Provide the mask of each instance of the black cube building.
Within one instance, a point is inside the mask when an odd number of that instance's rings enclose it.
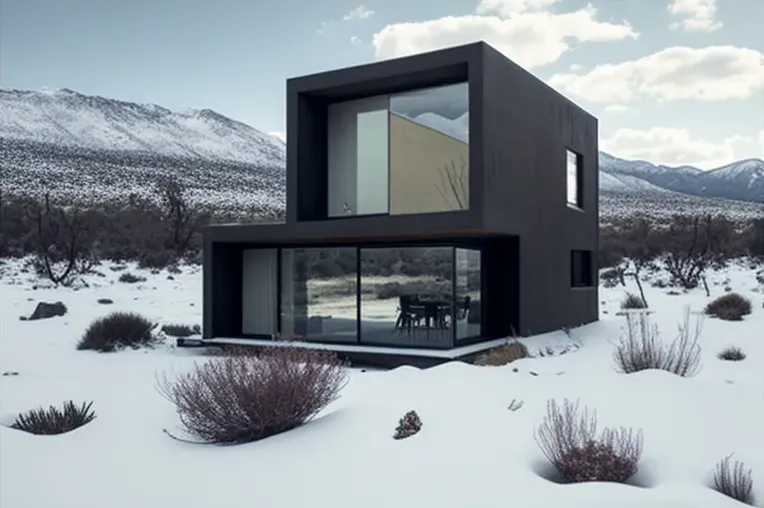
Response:
[[[292,79],[287,81],[287,202],[285,223],[218,225],[204,229],[204,342],[255,345],[297,337],[308,347],[324,347],[350,353],[450,358],[485,348],[506,336],[537,334],[598,320],[597,266],[598,226],[598,120],[483,42]]]

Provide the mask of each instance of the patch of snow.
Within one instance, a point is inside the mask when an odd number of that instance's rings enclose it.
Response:
[[[751,270],[741,265],[708,274],[713,298],[723,294],[725,285],[753,300],[754,313],[738,323],[707,319],[701,339],[703,368],[696,377],[686,379],[653,370],[627,376],[614,371],[612,352],[624,321],[615,315],[626,289],[600,287],[600,321],[577,329],[522,339],[532,352],[577,343],[581,347],[566,354],[523,359],[503,367],[480,367],[454,362],[422,371],[408,366],[389,371],[353,371],[341,398],[306,426],[256,443],[227,447],[192,445],[171,440],[161,431],[179,426],[174,409],[155,389],[156,374],[184,372],[203,359],[198,350],[178,350],[168,343],[154,349],[104,354],[74,350],[78,340],[91,320],[116,310],[134,311],[161,322],[201,323],[201,276],[199,266],[182,266],[182,274],[152,273],[129,264],[127,269],[148,279],[140,284],[121,284],[111,262],[97,268],[104,276],[87,276],[88,287],[77,290],[51,288],[21,269],[21,261],[4,261],[0,282],[4,305],[0,321],[0,372],[15,371],[19,375],[0,377],[0,421],[8,425],[17,413],[67,400],[93,400],[97,418],[85,427],[64,435],[40,437],[0,426],[0,506],[46,508],[74,503],[85,508],[155,506],[194,508],[281,507],[386,508],[394,507],[567,508],[734,508],[740,505],[708,488],[716,462],[732,452],[752,470],[757,498],[764,497],[764,309]],[[534,427],[541,423],[547,399],[575,398],[598,412],[600,426],[633,426],[644,431],[644,451],[636,486],[598,483],[559,485],[540,477],[545,461],[533,438]],[[647,299],[665,338],[672,339],[685,304],[698,311],[709,301],[701,289],[676,296],[646,284]],[[423,431],[408,440],[394,441],[391,436],[400,416],[414,408],[422,418]],[[17,319],[30,313],[38,301],[63,301],[69,309],[67,316],[32,322]],[[741,347],[748,356],[743,362],[723,362],[715,354],[730,344]],[[519,411],[506,410],[513,398],[525,402]],[[98,305],[98,298],[111,298],[114,305]]]

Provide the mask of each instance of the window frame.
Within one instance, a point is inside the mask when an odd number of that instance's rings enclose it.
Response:
[[[570,147],[566,147],[565,167],[566,185],[566,205],[570,208],[581,211],[584,211],[583,176],[583,155]],[[575,192],[574,201],[571,201],[569,193],[570,181],[570,166],[569,161],[571,153],[574,157],[575,179]]]
[[[571,289],[585,289],[595,287],[594,266],[593,250],[573,249],[570,252],[570,285]]]

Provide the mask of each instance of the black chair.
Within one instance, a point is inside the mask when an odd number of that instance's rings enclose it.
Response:
[[[405,328],[410,329],[413,327],[418,327],[425,316],[425,311],[424,307],[416,296],[410,295],[401,295],[399,298],[398,314],[394,328],[402,330]]]

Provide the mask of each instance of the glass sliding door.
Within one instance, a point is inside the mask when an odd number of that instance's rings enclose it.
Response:
[[[317,342],[357,343],[357,249],[353,247],[336,248],[282,249],[281,254],[282,263],[281,282],[281,332],[282,336]]]
[[[457,341],[480,336],[481,330],[481,252],[478,250],[457,248],[455,252],[455,307],[454,318]]]
[[[360,248],[360,336],[362,344],[447,348],[453,346],[453,272],[454,248],[433,247]]]

